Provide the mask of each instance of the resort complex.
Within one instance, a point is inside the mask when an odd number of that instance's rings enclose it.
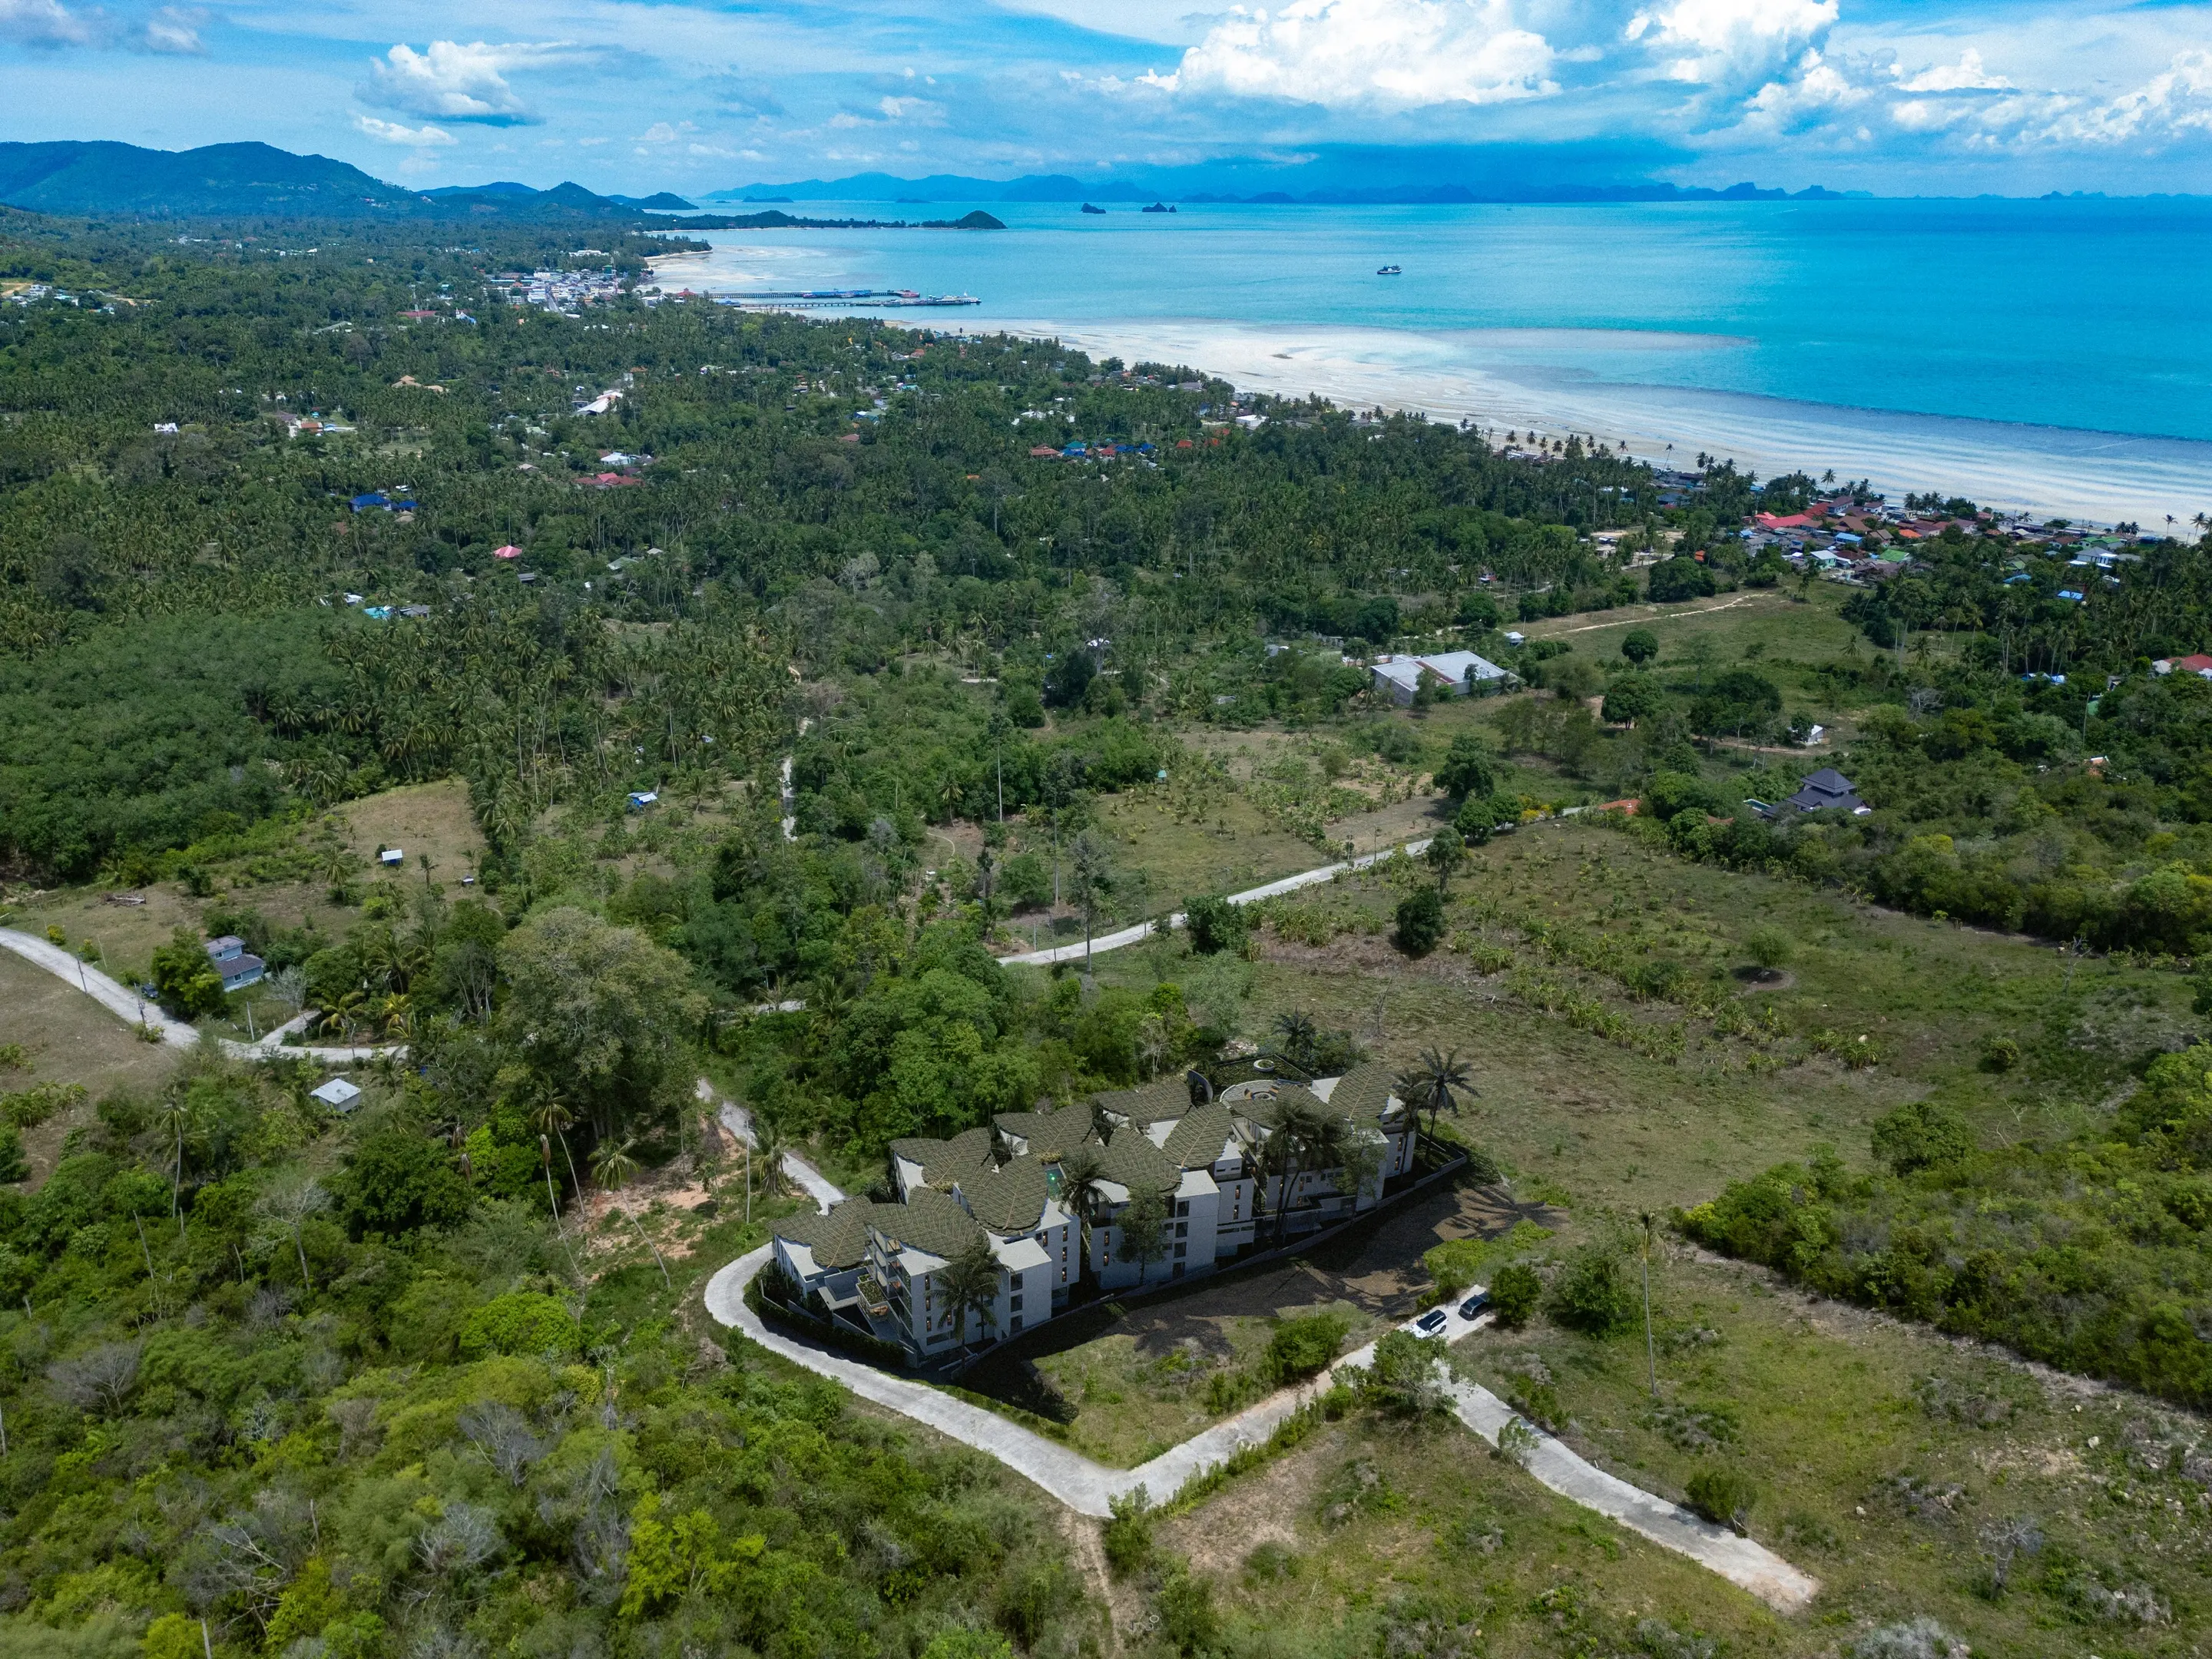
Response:
[[[927,1361],[1010,1337],[1088,1297],[1194,1275],[1369,1210],[1415,1168],[1416,1114],[1391,1091],[1389,1073],[1370,1064],[1338,1077],[1302,1082],[1263,1073],[1219,1089],[1195,1072],[1048,1110],[1008,1114],[947,1139],[903,1139],[890,1145],[890,1202],[860,1196],[775,1223],[775,1255],[792,1302]]]

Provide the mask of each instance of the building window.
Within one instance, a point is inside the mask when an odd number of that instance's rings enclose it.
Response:
[[[1174,1257],[1180,1259],[1186,1255],[1188,1247],[1186,1243],[1179,1243],[1174,1246]]]
[[[1178,1217],[1187,1217],[1189,1213],[1190,1206],[1188,1200],[1182,1200],[1178,1202],[1176,1212]]]
[[[1024,1305],[1024,1298],[1022,1295],[1017,1294],[1011,1298],[1011,1310],[1016,1313],[1020,1312]]]
[[[1018,1333],[1023,1328],[1024,1322],[1023,1318],[1020,1315],[1017,1314],[1012,1317],[1010,1323],[1011,1332]]]
[[[1176,1230],[1176,1236],[1179,1238],[1187,1237],[1188,1232],[1188,1222],[1178,1222]]]

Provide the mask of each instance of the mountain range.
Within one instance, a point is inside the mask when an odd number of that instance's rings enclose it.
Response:
[[[647,210],[688,210],[693,204],[666,191],[652,197],[600,196],[570,182],[542,191],[513,181],[418,191],[376,179],[349,164],[319,155],[300,155],[259,143],[228,143],[178,152],[146,149],[119,142],[0,143],[0,204],[49,214],[149,216],[258,216],[328,218],[469,218],[535,223],[640,219]]]

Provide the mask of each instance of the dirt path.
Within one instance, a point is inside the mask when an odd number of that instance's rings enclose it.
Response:
[[[1751,603],[1774,595],[1748,591],[1717,602],[1671,606],[1646,605],[1635,607],[1635,614],[1617,617],[1604,622],[1538,631],[1540,625],[1531,624],[1527,635],[1530,639],[1548,638],[1614,628],[1635,627],[1654,622],[1708,615]]]

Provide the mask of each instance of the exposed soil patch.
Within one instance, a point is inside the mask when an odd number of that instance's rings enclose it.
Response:
[[[1297,1521],[1312,1509],[1320,1477],[1342,1448],[1343,1434],[1332,1431],[1305,1455],[1277,1459],[1249,1477],[1229,1484],[1221,1492],[1189,1514],[1176,1516],[1161,1527],[1161,1540],[1170,1548],[1188,1557],[1194,1572],[1223,1583],[1234,1583],[1242,1574],[1245,1559],[1257,1547],[1272,1542],[1295,1550],[1300,1540]]]

